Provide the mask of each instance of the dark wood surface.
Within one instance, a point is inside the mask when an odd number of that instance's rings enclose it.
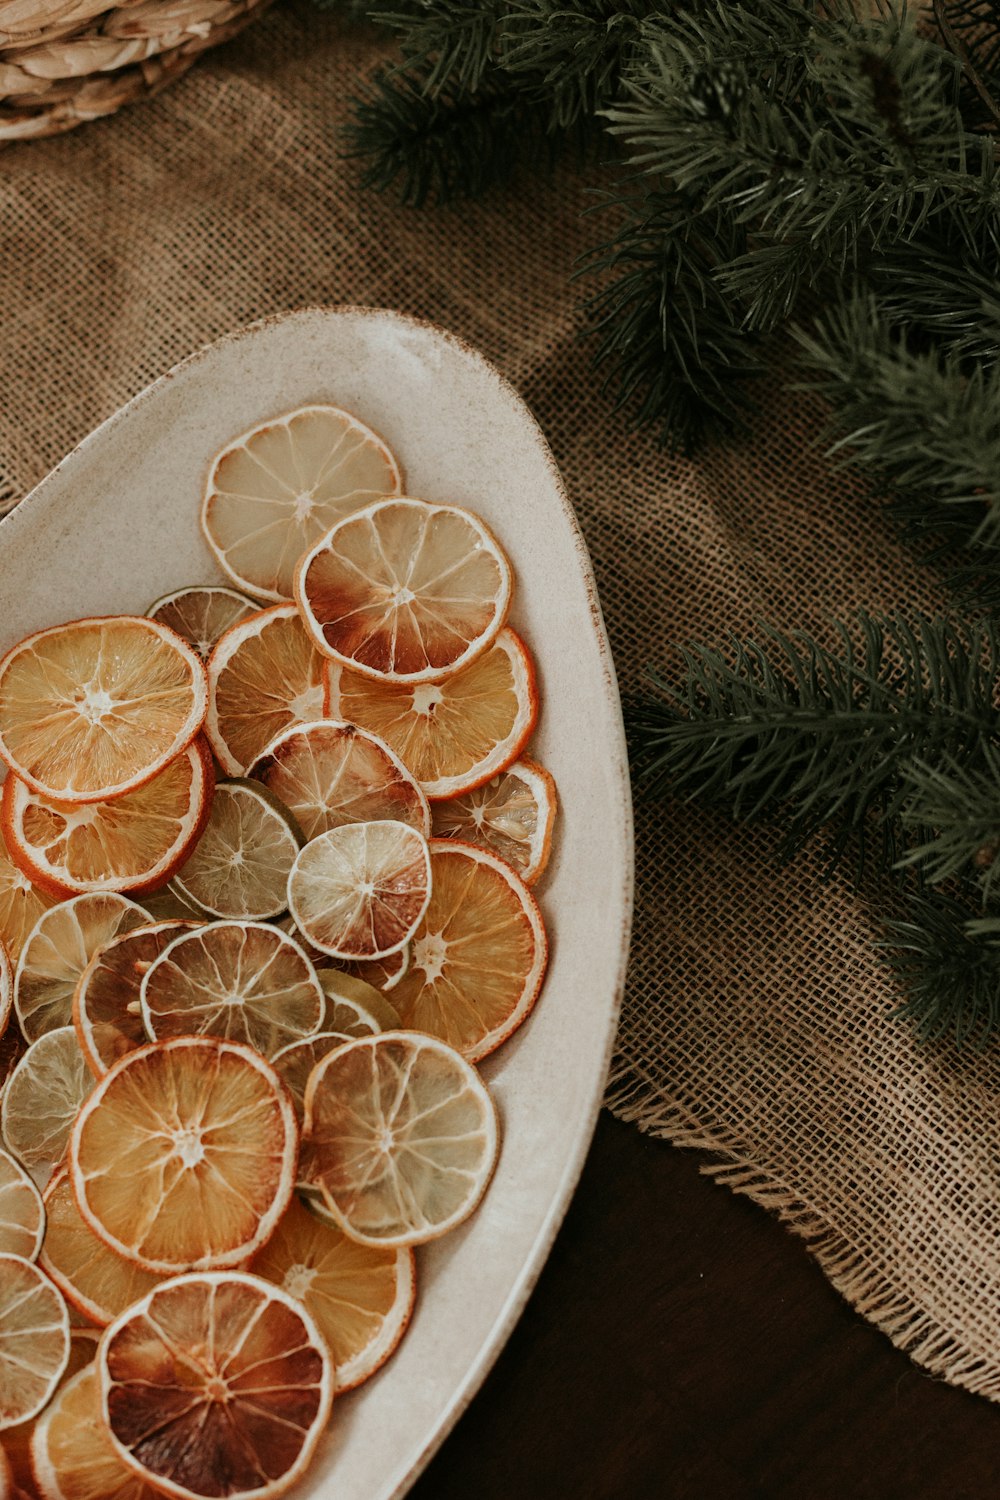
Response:
[[[481,1392],[414,1489],[411,1500],[745,1500],[995,1500],[1000,1494],[1000,1407],[925,1376],[835,1293],[798,1240],[762,1210],[698,1175],[698,1156],[657,1142],[604,1113],[567,1219],[529,1305]]]

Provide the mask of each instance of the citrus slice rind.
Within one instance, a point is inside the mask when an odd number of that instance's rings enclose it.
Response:
[[[344,824],[387,818],[407,823],[428,837],[430,828],[430,809],[425,795],[401,759],[376,736],[343,721],[323,719],[303,726],[293,726],[276,737],[249,770],[250,777],[264,785],[288,809],[308,840]]]
[[[329,1417],[334,1388],[333,1360],[310,1313],[275,1285],[255,1276],[230,1271],[180,1276],[162,1285],[120,1316],[103,1334],[97,1357],[102,1416],[116,1450],[127,1466],[165,1494],[183,1500],[273,1500],[290,1489],[306,1470]]]
[[[426,839],[409,825],[391,819],[340,826],[317,837],[300,849],[288,879],[288,905],[298,927],[313,946],[337,959],[368,959],[384,957],[404,946],[415,932],[427,908],[431,892],[431,867]]]
[[[6,1147],[27,1172],[39,1190],[44,1189],[65,1154],[71,1129],[81,1106],[94,1085],[94,1080],[82,1056],[73,1026],[48,1031],[29,1046],[13,1070],[0,1099],[0,1134]]]
[[[305,551],[339,519],[383,496],[398,494],[403,484],[397,462],[382,440],[360,420],[336,407],[316,404],[265,421],[231,441],[217,456],[209,473],[202,510],[202,529],[222,569],[237,585],[260,599],[278,602],[292,598],[294,567]]]
[[[97,950],[80,978],[73,996],[72,1018],[83,1056],[95,1078],[100,1079],[120,1057],[148,1043],[140,1005],[141,984],[145,974],[153,962],[176,937],[196,924],[186,920],[167,920],[137,927],[119,935]]]
[[[0,826],[0,936],[12,963],[16,964],[25,941],[41,914],[55,904],[55,898],[37,889],[10,856]]]
[[[404,497],[380,500],[335,525],[300,561],[295,572],[295,596],[306,626],[321,651],[357,672],[397,682],[433,682],[466,665],[488,646],[504,623],[511,597],[512,573],[505,554],[480,518],[458,507]]]
[[[68,1311],[60,1293],[36,1265],[16,1255],[0,1254],[0,1431],[25,1423],[34,1417],[46,1406],[58,1384],[69,1358],[70,1333]]]
[[[177,590],[155,601],[146,612],[147,616],[171,629],[190,645],[202,660],[206,660],[218,639],[230,628],[257,611],[260,605],[233,590],[219,585],[194,585]]]
[[[414,1252],[410,1248],[388,1249],[359,1245],[294,1199],[271,1240],[252,1262],[253,1273],[276,1284],[308,1309],[332,1352],[336,1372],[335,1393],[340,1394],[359,1385],[381,1367],[397,1347],[412,1314],[416,1287]]]
[[[209,697],[205,730],[220,763],[229,775],[241,775],[279,733],[292,726],[324,718],[324,657],[316,650],[294,604],[284,604],[254,613],[221,636],[208,660]]]
[[[39,1264],[65,1297],[67,1304],[96,1325],[105,1326],[163,1279],[113,1251],[90,1228],[82,1217],[74,1199],[68,1171],[64,1166],[53,1176],[46,1189],[44,1197],[47,1220]]]
[[[193,740],[205,716],[208,692],[204,665],[190,646],[168,628],[143,617],[119,616],[78,620],[37,632],[15,645],[0,662],[0,758],[36,792],[58,802],[97,802],[134,789],[157,774]]]
[[[335,968],[321,967],[315,971],[326,999],[324,1029],[342,1032],[349,1036],[374,1034],[381,1030],[399,1029],[399,1017],[393,1006],[376,987],[364,980]]]
[[[6,946],[0,936],[0,1036],[2,1036],[10,1021],[13,1011],[14,989],[14,976]]]
[[[379,736],[395,751],[419,782],[430,801],[457,796],[491,779],[517,758],[533,733],[538,713],[538,693],[534,665],[524,643],[514,631],[505,626],[489,647],[467,666],[437,683],[400,684],[376,680],[329,661],[326,674],[326,712],[332,717],[350,721]]]
[[[41,1197],[33,1181],[18,1161],[6,1151],[0,1149],[0,1254],[12,1254],[31,1261],[37,1258],[45,1232],[46,1218]]]
[[[175,876],[176,888],[200,910],[217,917],[256,920],[278,916],[287,909],[287,878],[303,838],[292,817],[261,784],[246,780],[219,782],[208,819],[197,845]]]
[[[384,995],[389,994],[398,984],[408,971],[411,954],[410,944],[383,959],[360,961],[342,966],[346,973],[361,980],[375,988]]]
[[[549,772],[535,762],[523,757],[488,782],[462,795],[435,803],[432,814],[434,838],[453,838],[487,848],[512,867],[529,886],[537,881],[548,864],[558,800],[554,781]]]
[[[83,893],[113,891],[138,896],[153,892],[167,883],[199,838],[211,810],[215,777],[210,748],[200,735],[178,757],[142,786],[107,801],[61,804],[40,796],[13,774],[6,778],[0,803],[0,820],[9,852],[37,887],[60,899]]]
[[[360,1243],[402,1246],[422,1243],[442,1235],[465,1220],[479,1203],[494,1169],[499,1146],[498,1122],[492,1098],[475,1069],[454,1049],[432,1037],[399,1031],[353,1041],[329,1053],[314,1069],[306,1089],[304,1137],[310,1144],[315,1175],[325,1206],[346,1234]]]
[[[547,939],[540,911],[530,890],[510,866],[486,849],[448,839],[430,840],[433,895],[412,942],[410,969],[394,990],[392,1001],[403,1027],[438,1036],[476,1063],[502,1044],[528,1016],[540,992],[547,963]]]
[[[96,1368],[92,1363],[65,1383],[34,1426],[31,1437],[31,1461],[36,1483],[43,1500],[149,1500],[156,1500],[158,1492],[132,1472],[120,1459],[101,1421]]]
[[[44,911],[25,941],[15,972],[15,1006],[24,1036],[33,1042],[47,1030],[71,1024],[73,997],[80,978],[95,952],[120,933],[149,922],[148,913],[134,901],[119,893],[86,893]]]
[[[216,1036],[248,1045],[268,1057],[292,1041],[312,1035],[321,1027],[326,1001],[310,960],[293,937],[270,924],[229,920],[208,924],[178,935],[153,962],[141,982],[140,1002],[146,1032],[158,1041],[184,1035]]]

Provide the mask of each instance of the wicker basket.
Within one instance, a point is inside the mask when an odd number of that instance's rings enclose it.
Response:
[[[124,104],[158,91],[186,71],[202,51],[234,35],[264,9],[269,0],[122,0],[109,10],[107,0],[0,0],[0,143],[57,133],[110,113]]]

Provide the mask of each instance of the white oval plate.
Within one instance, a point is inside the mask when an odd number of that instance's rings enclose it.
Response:
[[[417,1309],[399,1350],[371,1383],[338,1400],[325,1444],[296,1496],[388,1500],[407,1490],[471,1399],[499,1352],[535,1283],[578,1179],[600,1105],[620,1001],[631,914],[632,878],[630,799],[619,699],[589,559],[547,444],[527,408],[496,370],[462,342],[434,327],[385,310],[310,309],[267,321],[206,347],[157,381],[90,435],[0,525],[0,649],[39,627],[85,615],[143,611],[157,597],[182,585],[220,578],[197,523],[203,484],[211,456],[232,437],[265,418],[313,401],[343,405],[383,435],[403,465],[408,494],[465,505],[485,517],[513,562],[516,584],[511,623],[524,635],[538,665],[543,710],[530,753],[552,771],[561,797],[553,857],[538,891],[551,942],[551,966],[536,1010],[517,1035],[482,1066],[498,1103],[504,1139],[496,1175],[477,1214],[457,1232],[418,1251]]]

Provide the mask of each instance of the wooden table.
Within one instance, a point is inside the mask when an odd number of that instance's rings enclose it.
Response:
[[[653,1140],[604,1113],[567,1219],[529,1305],[479,1396],[413,1490],[412,1500],[747,1500],[993,1500],[1000,1495],[1000,1407],[927,1377],[841,1300],[794,1236],[758,1207],[698,1175],[698,1156]]]

